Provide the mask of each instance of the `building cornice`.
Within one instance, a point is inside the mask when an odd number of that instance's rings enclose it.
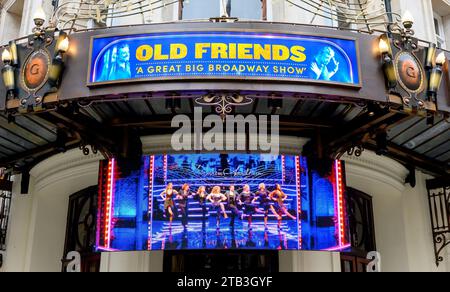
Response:
[[[78,149],[74,149],[61,154],[56,155],[36,165],[30,172],[30,174],[33,178],[35,183],[34,192],[38,192],[40,190],[53,183],[69,178],[75,178],[79,176],[89,174],[97,176],[98,174],[98,162],[103,158],[101,154],[91,154],[86,156]]]
[[[145,136],[141,137],[141,141],[143,145],[143,153],[148,155],[151,154],[166,154],[187,153],[191,153],[196,151],[176,151],[172,150],[171,141],[171,135],[155,135],[151,136]],[[279,149],[279,153],[289,155],[300,155],[302,151],[303,146],[309,141],[309,138],[296,137],[292,136],[280,136],[279,139],[280,148]],[[240,136],[235,137],[235,142],[242,142],[237,138]],[[192,136],[191,141],[194,141],[194,136]],[[211,151],[214,152],[221,152],[219,151]]]
[[[378,183],[388,184],[401,192],[405,189],[405,179],[408,174],[408,170],[398,162],[384,156],[379,156],[371,151],[364,151],[361,157],[344,155],[342,159],[346,162],[346,176],[355,176],[359,178],[371,180]]]

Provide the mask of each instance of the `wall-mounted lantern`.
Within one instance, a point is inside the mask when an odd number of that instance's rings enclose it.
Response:
[[[34,111],[39,111],[44,109],[44,100],[49,96],[53,94],[54,97],[46,100],[55,100],[56,95],[54,95],[57,91],[64,68],[64,59],[69,49],[70,43],[68,35],[63,31],[59,31],[54,27],[45,25],[46,21],[46,14],[40,6],[33,15],[33,19],[35,26],[32,31],[33,33],[28,36],[28,43],[18,44],[14,41],[10,42],[8,47],[2,51],[2,58],[4,65],[2,69],[2,77],[7,91],[6,95],[8,102],[7,108],[14,114],[15,111],[23,112]]]
[[[9,44],[9,51],[11,55],[11,65],[16,67],[19,64],[18,57],[17,45],[16,45],[15,41],[10,41]]]
[[[429,93],[432,100],[436,100],[437,94],[439,90],[442,80],[443,71],[443,67],[446,61],[446,58],[444,52],[441,52],[436,59],[435,64],[436,64],[433,68],[430,75],[429,84]]]
[[[427,99],[427,72],[426,68],[433,68],[434,59],[436,48],[432,45],[426,52],[419,47],[419,43],[418,39],[414,37],[415,33],[413,29],[414,21],[413,15],[407,10],[402,18],[401,23],[391,23],[388,27],[388,34],[382,35],[379,41],[379,48],[383,63],[383,69],[390,95],[399,97],[403,104],[403,109],[407,112],[416,112],[425,115],[428,108]]]
[[[429,70],[433,68],[435,63],[436,51],[437,46],[433,43],[432,42],[427,50],[427,56],[425,66],[425,68]]]
[[[4,66],[2,70],[2,75],[3,81],[7,91],[7,98],[14,98],[14,92],[16,88],[15,79],[15,71],[13,65],[12,67],[13,60],[13,56],[11,53],[9,48],[5,48],[3,52],[2,53],[1,59],[4,64]]]
[[[379,49],[382,56],[383,64],[383,71],[385,75],[387,81],[387,85],[389,89],[395,88],[397,86],[398,82],[397,78],[393,61],[392,51],[390,47],[389,40],[386,35],[385,35],[380,38],[379,43]]]
[[[52,64],[50,68],[48,81],[52,87],[56,87],[58,84],[64,69],[64,60],[63,58],[65,53],[69,50],[70,42],[68,37],[66,33],[60,32],[58,40],[55,47],[54,58],[53,56]]]

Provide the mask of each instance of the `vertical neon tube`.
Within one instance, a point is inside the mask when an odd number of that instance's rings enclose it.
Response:
[[[167,176],[168,168],[168,156],[166,155],[164,155],[164,183],[168,184],[167,183],[168,175]]]
[[[109,160],[108,163],[107,177],[106,188],[106,194],[105,207],[104,212],[105,210],[104,228],[104,232],[103,237],[104,235],[104,240],[103,247],[107,248],[108,247],[109,237],[109,228],[108,228],[110,220],[109,214],[110,206],[110,198],[111,174],[112,167],[111,164],[111,160]]]
[[[343,186],[342,167],[342,162],[337,160],[335,162],[335,168],[336,192],[338,223],[338,230],[339,246],[344,246],[345,242],[345,230],[344,221],[345,223],[344,214],[344,204],[343,200],[344,200],[343,196],[344,192]]]
[[[96,221],[97,226],[96,235],[96,248],[102,247],[101,246],[101,240],[103,235],[101,231],[104,226],[102,225],[103,223],[102,217],[103,213],[102,203],[103,201],[103,193],[102,191],[104,187],[103,177],[104,173],[104,166],[103,162],[100,163],[99,176],[99,181],[98,198],[97,205],[99,209],[98,210],[97,223]]]
[[[286,157],[283,155],[281,156],[282,162],[282,180],[283,184],[285,183],[286,179],[285,163],[285,161]]]
[[[110,248],[111,243],[110,239],[111,235],[113,207],[114,191],[115,168],[115,160],[114,158],[109,161],[108,168],[107,188],[106,203],[106,207],[105,214],[106,212],[105,225],[105,244],[104,244],[106,248]]]
[[[151,156],[150,158],[149,177],[149,183],[148,204],[148,234],[147,249],[150,250],[152,249],[152,224],[153,204],[153,196],[154,176],[154,168],[155,156]]]
[[[301,176],[300,170],[301,172],[300,157],[298,156],[295,157],[296,177],[296,181],[297,201],[297,214],[298,234],[298,249],[301,250],[302,248],[302,227],[301,212],[302,208],[301,199],[301,180],[300,176]]]

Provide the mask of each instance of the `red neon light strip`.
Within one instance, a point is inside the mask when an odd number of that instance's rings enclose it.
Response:
[[[336,195],[337,200],[338,223],[338,225],[339,246],[343,246],[345,243],[345,232],[344,205],[344,197],[343,199],[344,191],[343,183],[342,162],[337,160],[335,162],[336,188],[337,197]]]
[[[105,220],[104,247],[109,248],[111,243],[110,241],[112,222],[113,200],[114,195],[115,163],[115,159],[109,160],[108,169],[107,187],[106,196]]]
[[[149,184],[148,205],[148,234],[147,249],[150,250],[152,249],[152,240],[151,242],[152,236],[152,227],[153,201],[153,195],[154,175],[154,168],[155,156],[151,156],[150,158],[149,177]]]
[[[298,232],[298,249],[301,250],[302,248],[302,227],[301,212],[302,208],[301,199],[301,185],[300,172],[301,168],[300,163],[300,158],[301,157],[297,156],[295,157],[296,161],[296,178],[297,198],[297,212]]]

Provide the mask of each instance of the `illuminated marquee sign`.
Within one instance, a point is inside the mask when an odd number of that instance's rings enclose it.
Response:
[[[99,36],[92,39],[90,66],[88,81],[89,85],[124,82],[183,79],[227,79],[266,80],[331,83],[357,87],[362,86],[358,58],[358,45],[355,40],[326,37],[285,34],[226,32],[180,32],[178,33],[163,33],[140,35],[110,36]]]

